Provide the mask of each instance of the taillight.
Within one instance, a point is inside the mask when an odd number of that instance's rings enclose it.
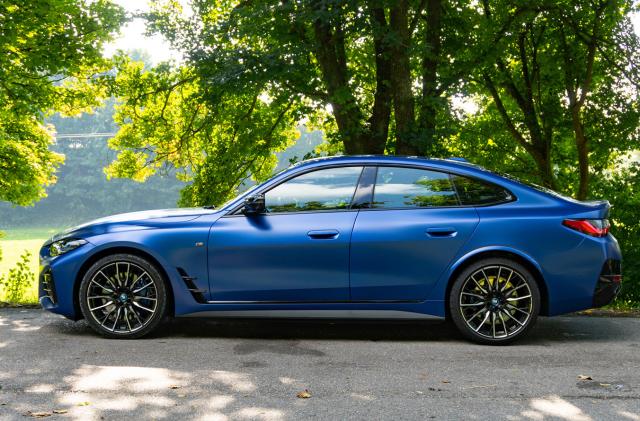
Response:
[[[591,236],[598,237],[604,237],[608,234],[610,226],[608,219],[566,219],[563,221],[563,225],[575,230]]]

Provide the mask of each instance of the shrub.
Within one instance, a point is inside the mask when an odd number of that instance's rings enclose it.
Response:
[[[30,269],[31,252],[25,251],[21,256],[15,267],[10,269],[8,274],[5,279],[0,280],[4,284],[5,300],[11,303],[18,303],[22,301],[27,291],[31,286],[35,280],[35,275]]]

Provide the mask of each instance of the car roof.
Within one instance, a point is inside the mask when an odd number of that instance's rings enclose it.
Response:
[[[480,172],[485,175],[489,175],[498,176],[498,175],[480,166],[470,163],[462,158],[432,158],[413,156],[385,155],[350,155],[346,156],[332,156],[320,157],[304,160],[292,165],[289,169],[294,170],[309,167],[321,167],[326,165],[341,164],[362,164],[366,165],[387,164],[410,164],[422,166],[429,166],[441,168],[453,169],[470,170],[473,172]]]

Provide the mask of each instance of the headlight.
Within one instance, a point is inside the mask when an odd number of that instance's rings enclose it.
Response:
[[[56,241],[51,244],[49,248],[49,252],[50,256],[54,257],[68,252],[87,243],[87,241],[82,239],[64,239],[62,240]]]

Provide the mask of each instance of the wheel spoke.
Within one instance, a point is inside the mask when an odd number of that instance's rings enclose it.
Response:
[[[471,293],[465,292],[463,292],[460,294],[475,297],[483,300],[486,298],[478,294]]]
[[[110,278],[103,273],[101,269],[100,271],[97,272],[104,277],[111,286],[113,288],[114,292],[117,288],[113,283]]]
[[[128,315],[128,311],[127,307],[124,307],[124,317],[128,327],[130,333],[131,331],[132,333],[132,329],[130,324]]]
[[[96,296],[90,296],[86,298],[89,299],[98,299],[105,298],[110,299],[111,297],[112,296],[98,295]]]
[[[92,308],[90,308],[90,312],[91,310],[92,312],[103,308],[108,306],[114,303],[113,300],[111,300],[106,303],[96,307]]]
[[[514,273],[514,271],[510,269],[510,273],[509,276],[505,282],[505,283],[500,292],[503,292],[505,288],[506,288],[510,281]]]
[[[117,310],[113,326],[111,330],[112,332],[115,331],[121,311],[121,307],[120,306]]]
[[[502,322],[502,325],[505,336],[508,336],[508,332],[505,320],[502,314],[502,312],[499,312],[498,314]]]
[[[476,280],[473,276],[472,274],[471,277],[470,277],[478,288],[485,294],[488,294],[488,290],[487,292]]]
[[[155,282],[151,281],[145,285],[144,286],[139,288],[132,291],[133,294],[135,294],[154,284],[154,283]]]
[[[141,296],[137,295],[133,298],[140,300],[144,300],[157,301],[157,299],[156,298]]]
[[[476,306],[485,305],[485,303],[483,302],[479,302],[477,303],[468,303],[460,304],[461,307],[467,307]]]
[[[133,307],[134,306],[129,306],[129,311],[134,314],[134,315],[138,321],[141,327],[144,324]]]
[[[496,334],[496,321],[495,312],[493,312],[491,313],[492,323],[492,336],[495,340]]]
[[[495,291],[499,291],[500,288],[499,287],[500,278],[502,267],[501,265],[498,270],[498,272],[495,283],[495,287],[494,289]]]
[[[507,307],[511,308],[524,314],[527,316],[529,316],[529,313],[521,309],[516,306],[510,305],[512,304],[507,304]]]
[[[530,293],[529,295],[513,298],[507,298],[507,301],[518,301],[524,299],[531,298],[531,297]]]
[[[95,284],[102,289],[112,293],[114,293],[114,290],[111,289],[100,284],[92,278],[91,283]]]
[[[500,310],[505,314],[511,319],[513,320],[521,326],[524,326],[524,323],[521,322],[512,316],[509,312],[505,310]]]
[[[149,309],[149,308],[143,306],[137,302],[135,301],[131,301],[132,305],[139,308],[147,311],[153,313],[154,311],[153,309]]]
[[[477,332],[479,331],[481,327],[482,327],[489,317],[489,316],[491,312],[487,310],[485,316],[482,321],[477,327],[475,330]]]

